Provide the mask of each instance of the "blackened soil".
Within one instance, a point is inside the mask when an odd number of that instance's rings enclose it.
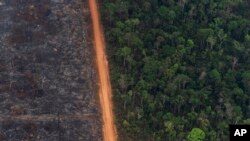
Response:
[[[81,0],[0,0],[0,141],[102,141],[101,118],[96,97],[96,75],[93,58],[94,58],[91,45],[87,42],[88,34],[87,17],[82,15],[86,15],[88,5]]]

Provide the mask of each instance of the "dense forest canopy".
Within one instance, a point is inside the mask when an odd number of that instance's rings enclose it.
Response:
[[[228,124],[241,124],[246,123],[250,124],[250,0],[193,0],[102,0],[100,3],[107,43],[107,48],[110,64],[115,105],[116,118],[120,140],[125,141],[180,141],[184,140],[189,141],[228,141]]]

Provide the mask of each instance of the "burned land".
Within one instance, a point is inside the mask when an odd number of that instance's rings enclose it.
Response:
[[[0,0],[0,141],[97,141],[102,140],[101,118],[97,100],[97,82],[94,57],[90,41],[88,15],[87,4],[81,0]]]

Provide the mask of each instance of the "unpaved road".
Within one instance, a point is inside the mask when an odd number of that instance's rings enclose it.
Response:
[[[100,22],[96,0],[89,0],[89,3],[92,20],[93,27],[94,43],[96,55],[96,60],[99,77],[99,95],[102,112],[103,123],[103,127],[104,141],[116,141],[117,137],[116,130],[113,117],[112,100],[111,86],[109,76],[109,70],[106,56],[105,51],[105,44],[103,32],[101,27]]]

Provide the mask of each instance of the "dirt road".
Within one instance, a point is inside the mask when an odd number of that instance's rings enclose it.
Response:
[[[105,53],[105,44],[103,32],[101,27],[100,22],[96,0],[89,0],[89,3],[92,20],[93,25],[94,39],[94,43],[96,55],[96,60],[99,77],[99,94],[100,102],[102,110],[103,126],[104,141],[116,141],[117,137],[116,130],[113,117],[112,104],[112,99],[111,86],[109,76],[109,70],[107,60]]]

